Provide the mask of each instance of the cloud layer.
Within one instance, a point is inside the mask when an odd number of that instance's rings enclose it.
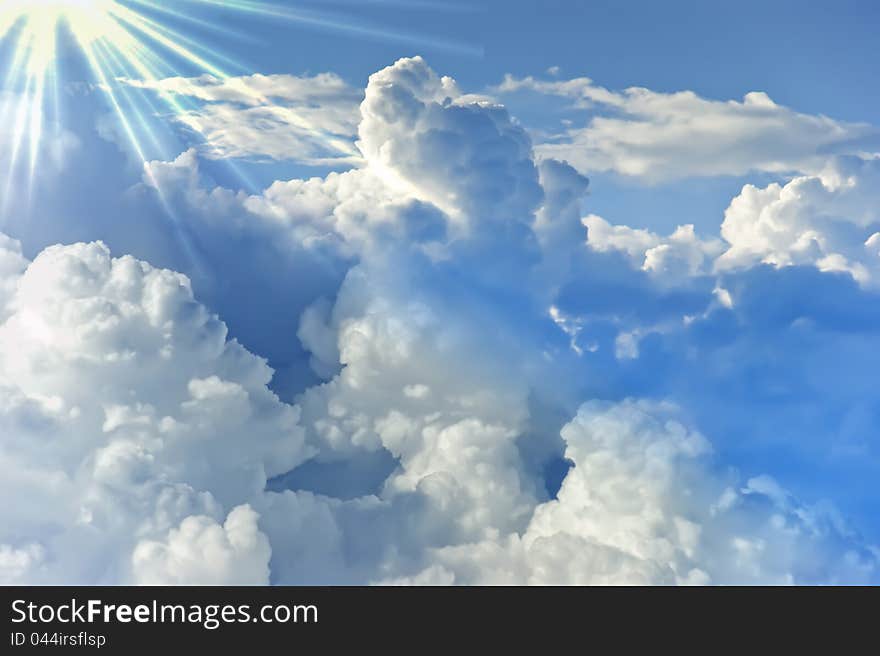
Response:
[[[252,196],[218,187],[201,174],[197,151],[147,165],[140,194],[163,194],[191,248],[186,276],[110,250],[100,242],[52,246],[28,262],[15,240],[0,238],[0,489],[20,502],[0,510],[0,577],[7,582],[60,583],[852,583],[878,581],[878,552],[827,504],[803,504],[770,477],[722,466],[710,443],[758,443],[780,423],[819,428],[799,436],[822,458],[844,443],[875,463],[879,448],[860,429],[872,425],[875,396],[869,374],[832,394],[841,379],[814,381],[788,364],[820,369],[827,355],[790,338],[822,341],[870,369],[873,324],[859,304],[872,296],[870,260],[855,247],[874,228],[870,205],[874,159],[837,160],[825,172],[761,190],[748,187],[733,201],[717,238],[700,236],[687,226],[666,237],[580,213],[588,181],[571,166],[555,159],[536,160],[528,133],[502,106],[462,94],[455,82],[412,57],[371,75],[358,116],[357,141],[362,167],[309,180],[280,181]],[[163,91],[236,106],[223,135],[251,122],[245,108],[263,108],[268,97],[292,102],[326,87],[330,96],[349,92],[334,78],[252,78],[246,81],[169,80]],[[805,298],[799,276],[829,286],[857,316],[843,327],[834,312]],[[810,383],[818,386],[775,404],[758,423],[742,421],[759,396]],[[827,390],[814,416],[792,424],[791,405]],[[822,235],[818,249],[784,250],[810,230]],[[787,312],[766,312],[768,289],[785,296]],[[845,425],[838,415],[854,397],[864,408]],[[788,343],[773,368],[762,355],[774,342]],[[287,365],[281,382],[256,352]],[[195,296],[194,287],[231,322],[234,332]],[[754,390],[747,376],[759,366],[769,367]],[[254,289],[269,290],[264,303],[249,297]],[[827,265],[838,254],[847,266]]]
[[[567,161],[585,173],[607,171],[655,182],[691,177],[727,175],[735,176],[758,172],[783,173],[817,173],[830,155],[877,152],[880,134],[874,126],[836,121],[827,117],[802,114],[776,103],[763,91],[750,92],[740,100],[723,101],[704,98],[691,91],[662,93],[639,87],[632,87],[619,92],[600,87],[587,77],[566,80],[508,76],[490,92],[504,98],[517,94],[534,94],[565,99],[568,113],[575,115],[549,130],[542,126],[542,138],[536,149],[540,155]]]

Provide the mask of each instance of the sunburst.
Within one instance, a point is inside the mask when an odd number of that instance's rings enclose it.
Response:
[[[116,79],[126,76],[153,81],[174,71],[170,61],[187,62],[195,69],[221,77],[227,75],[221,66],[204,54],[205,50],[158,20],[156,16],[172,13],[167,3],[160,4],[151,0],[2,0],[0,7],[0,41],[11,46],[8,66],[1,84],[7,97],[0,119],[9,133],[7,193],[15,172],[26,157],[30,182],[36,169],[45,125],[45,111],[48,106],[58,104],[57,60],[61,36],[70,37],[88,65],[94,82],[104,91],[134,149],[144,158],[130,111],[124,111]],[[184,0],[176,5],[191,3],[203,4],[203,0]],[[169,96],[164,98],[176,110],[176,101]]]
[[[195,75],[206,73],[220,79],[228,77],[227,70],[242,71],[245,67],[191,36],[185,25],[216,30],[228,38],[232,34],[208,18],[219,12],[231,12],[274,21],[281,20],[309,28],[336,31],[355,36],[418,43],[422,46],[473,52],[467,45],[434,41],[413,34],[396,32],[327,12],[303,9],[298,2],[281,4],[256,0],[0,0],[0,56],[7,70],[0,72],[0,131],[7,132],[6,160],[8,169],[6,201],[14,178],[27,166],[28,186],[32,186],[50,107],[54,109],[56,128],[60,130],[61,101],[58,59],[71,42],[87,64],[94,87],[102,90],[138,157],[146,159],[141,139],[152,138],[146,117],[153,109],[133,102],[122,80],[152,82],[182,74],[183,68]],[[158,92],[172,114],[186,112],[173,94]],[[158,89],[162,85],[144,85]]]

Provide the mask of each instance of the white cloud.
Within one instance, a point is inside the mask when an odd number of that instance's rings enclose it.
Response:
[[[768,479],[741,481],[710,463],[708,442],[669,405],[646,401],[580,404],[585,397],[619,395],[615,370],[592,365],[602,352],[570,353],[569,341],[590,328],[579,314],[547,310],[567,286],[629,281],[630,268],[597,266],[594,251],[623,251],[642,282],[708,276],[721,247],[684,227],[667,237],[588,219],[587,246],[578,205],[588,181],[560,162],[535,162],[528,135],[501,107],[465,97],[418,58],[401,61],[370,77],[358,132],[364,167],[318,179],[280,182],[253,196],[205,185],[194,150],[171,162],[150,162],[144,181],[163,190],[224,285],[240,277],[271,289],[271,303],[251,320],[306,348],[323,383],[302,389],[294,404],[284,403],[267,388],[273,371],[228,335],[225,325],[196,300],[187,277],[125,256],[114,260],[102,243],[51,247],[27,264],[11,241],[0,241],[1,286],[9,301],[0,325],[0,495],[21,500],[0,510],[0,577],[23,582],[363,583],[368,582],[610,583],[853,582],[877,580],[876,557],[831,514],[801,505]],[[637,354],[645,315],[672,297],[661,283],[635,295],[580,293],[589,301],[626,304],[640,325],[628,326]],[[204,81],[176,81],[190,93],[247,106],[250,92]],[[322,294],[310,284],[321,261],[347,271],[339,287]],[[563,456],[574,462],[554,500],[543,469]],[[310,467],[325,473],[321,494],[290,481]],[[361,477],[355,496],[342,494],[341,466]],[[303,317],[281,331],[276,316],[288,304]]]
[[[25,270],[28,262],[22,255],[21,244],[0,232],[0,322],[6,318],[6,306],[14,294],[19,275]]]
[[[574,463],[556,499],[537,507],[525,533],[498,540],[436,550],[436,562],[422,576],[432,581],[466,583],[577,584],[715,584],[848,582],[869,581],[876,577],[880,564],[870,549],[858,549],[838,527],[835,516],[799,505],[771,480],[763,477],[738,484],[734,476],[714,473],[704,460],[710,446],[706,440],[677,421],[673,407],[629,401],[618,404],[586,403],[562,432],[568,458]]]
[[[811,265],[824,272],[844,272],[864,287],[876,287],[880,276],[880,199],[877,192],[880,181],[880,158],[839,157],[831,159],[818,175],[799,176],[784,184],[774,183],[762,188],[749,184],[729,203],[720,230],[720,238],[704,239],[697,236],[692,225],[682,225],[666,238],[647,230],[612,224],[597,215],[589,215],[582,220],[588,230],[587,245],[597,252],[621,252],[636,267],[649,273],[664,284],[680,284],[689,278],[743,270],[762,264],[776,266]]]
[[[748,174],[754,172],[787,173],[815,173],[822,168],[829,155],[837,153],[859,153],[876,151],[880,133],[874,126],[837,121],[827,117],[799,113],[776,103],[764,92],[750,92],[741,100],[716,100],[704,98],[691,91],[664,93],[634,86],[619,92],[598,86],[591,79],[549,80],[508,77],[490,92],[505,98],[518,91],[567,99],[572,109],[584,115],[584,125],[576,122],[549,129],[545,125],[535,126],[541,140],[536,149],[540,155],[567,161],[583,172],[611,171],[651,182],[659,182],[690,177]]]
[[[596,215],[589,215],[582,220],[587,230],[587,245],[598,252],[620,251],[624,253],[634,265],[666,283],[676,283],[693,276],[702,275],[710,272],[713,259],[721,253],[724,247],[719,239],[704,240],[696,236],[693,225],[679,226],[670,236],[662,237],[648,230],[631,228],[627,226],[613,225]]]
[[[0,542],[10,560],[31,568],[23,580],[51,582],[118,582],[128,580],[128,554],[136,541],[161,535],[190,515],[215,516],[261,493],[268,477],[287,471],[308,457],[296,408],[283,404],[266,387],[272,374],[266,363],[227,339],[226,326],[193,299],[188,280],[179,274],[154,268],[130,257],[112,259],[103,244],[78,244],[44,250],[17,279],[8,317],[0,327],[0,434],[0,485],[4,497],[20,500],[4,508]]]
[[[730,246],[717,262],[718,269],[742,268],[764,263],[780,266],[811,264],[823,271],[844,271],[861,284],[876,286],[880,276],[880,159],[852,158],[835,158],[817,175],[797,177],[784,185],[772,184],[764,188],[747,185],[728,207],[720,233]]]
[[[44,551],[40,545],[32,544],[19,548],[13,548],[5,544],[0,546],[0,584],[5,585],[21,584],[27,581],[29,576],[38,569],[44,556]]]
[[[501,107],[469,102],[451,79],[438,77],[419,57],[404,60],[371,76],[363,104],[358,145],[366,158],[363,168],[306,180],[278,181],[259,195],[248,196],[220,188],[206,190],[200,184],[196,151],[188,151],[173,162],[148,162],[144,182],[161,190],[166,198],[181,194],[189,212],[198,212],[194,227],[202,241],[211,238],[200,229],[203,224],[212,232],[233,226],[239,234],[259,235],[261,243],[279,242],[291,249],[325,248],[347,258],[372,249],[414,245],[438,260],[491,241],[498,247],[497,266],[521,258],[523,250],[535,249],[531,225],[544,198],[528,135]],[[580,188],[585,181],[579,176],[576,183],[560,182],[558,193],[565,196],[568,183]],[[571,215],[566,222],[577,226],[577,217]]]
[[[307,391],[301,400],[304,427],[317,443],[324,445],[328,459],[344,453],[355,457],[359,450],[387,449],[401,465],[385,482],[381,497],[390,503],[414,494],[426,499],[457,532],[477,536],[501,526],[519,526],[527,516],[534,499],[536,483],[524,476],[516,441],[526,428],[527,387],[517,369],[504,365],[498,347],[473,334],[455,306],[444,308],[437,298],[414,302],[387,277],[364,269],[354,269],[342,289],[328,330],[337,336],[341,371],[332,381]]]
[[[454,81],[447,77],[438,77],[420,57],[404,60],[371,76],[362,108],[359,146],[371,165],[385,172],[392,182],[399,181],[410,191],[442,208],[458,220],[493,224],[503,219],[509,223],[523,219],[535,209],[541,199],[538,175],[532,157],[530,140],[522,128],[512,122],[506,110],[499,106],[456,101],[461,95]]]
[[[309,77],[286,75],[255,75],[221,79],[208,75],[195,78],[174,77],[155,81],[123,80],[130,86],[163,94],[172,97],[172,106],[182,107],[173,114],[174,120],[201,137],[201,153],[210,158],[234,158],[292,160],[308,164],[350,165],[359,163],[360,157],[354,145],[358,114],[357,109],[361,94],[334,74],[325,73]]]
[[[383,251],[366,253],[365,260],[349,274],[332,309],[324,302],[308,313],[300,335],[328,371],[341,364],[343,370],[325,385],[308,390],[301,399],[304,429],[324,450],[321,459],[356,458],[360,452],[387,448],[399,462],[374,501],[309,503],[309,521],[318,523],[331,562],[322,565],[348,572],[358,580],[425,582],[668,582],[689,583],[771,581],[869,580],[877,574],[873,555],[814,511],[799,506],[786,495],[718,473],[705,460],[707,440],[677,421],[672,407],[641,402],[586,405],[561,434],[573,463],[556,501],[547,501],[527,463],[520,443],[534,432],[554,430],[526,411],[528,394],[550,387],[561,396],[566,381],[545,376],[527,332],[501,322],[502,308],[487,296],[470,300],[451,286],[443,271],[479,276],[471,259],[453,250],[440,267],[395,252],[393,261]],[[685,228],[670,237],[624,234],[624,239],[645,237],[636,252],[650,272],[663,275],[680,259],[682,277],[710,270],[712,257],[721,251],[720,241],[703,243]],[[390,117],[425,107],[406,91],[426,83],[439,98],[445,85],[422,75],[419,63],[405,62],[372,78],[380,82],[403,75],[405,90],[384,83],[366,95]],[[401,145],[402,171],[394,156],[396,146],[384,151],[382,164],[428,197],[459,198],[416,186],[425,184],[407,169],[414,166],[411,151]],[[341,545],[363,541],[364,513],[372,518],[369,524],[397,537],[393,548],[360,544],[344,558]],[[293,577],[298,568],[284,557],[286,549],[275,549],[274,562]],[[431,183],[466,191],[441,175]],[[276,508],[301,502],[300,495],[275,502]],[[306,546],[287,536],[295,553]],[[391,128],[380,124],[375,131],[385,136]],[[470,210],[469,220],[483,216]],[[327,332],[338,337],[329,345]]]
[[[220,79],[211,75],[205,75],[193,78],[174,77],[153,81],[127,79],[122,81],[130,86],[199,99],[210,102],[227,102],[248,106],[260,106],[278,100],[296,103],[315,103],[347,97],[355,101],[362,95],[334,73],[325,73],[312,76],[298,76],[281,74],[271,75],[258,74]]]
[[[183,520],[179,527],[171,529],[165,541],[145,541],[138,544],[132,556],[132,566],[138,584],[157,585],[266,585],[269,581],[269,563],[271,548],[265,535],[260,532],[257,525],[258,516],[248,505],[233,508],[222,525],[207,516],[190,516]]]

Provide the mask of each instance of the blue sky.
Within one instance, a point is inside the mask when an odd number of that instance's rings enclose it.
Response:
[[[878,50],[875,35],[879,16],[875,4],[864,0],[847,0],[838,3],[760,2],[752,0],[723,7],[685,0],[658,3],[631,1],[581,2],[429,2],[423,3],[393,2],[311,2],[300,6],[331,9],[344,18],[362,19],[400,35],[401,44],[381,37],[365,38],[338,32],[274,25],[275,34],[263,19],[230,19],[246,33],[249,22],[258,23],[261,35],[253,47],[227,42],[230,51],[252,63],[256,71],[274,72],[334,70],[352,81],[361,81],[389,59],[418,51],[442,69],[457,69],[456,79],[469,89],[495,83],[504,73],[539,74],[552,66],[561,66],[567,76],[587,75],[614,89],[638,84],[660,91],[693,90],[705,96],[722,99],[740,97],[750,90],[766,90],[782,104],[847,120],[878,122],[877,91],[872,83],[872,61]],[[462,44],[461,51],[431,43]]]
[[[142,10],[154,23],[120,23],[136,40],[126,49],[109,37],[103,13],[61,13],[61,40],[46,69],[47,97],[34,105],[34,79],[18,76],[37,51],[22,49],[28,14],[0,42],[3,88],[0,170],[6,175],[0,228],[0,472],[19,472],[0,491],[46,504],[65,494],[63,507],[7,517],[0,535],[0,579],[31,582],[483,583],[502,582],[849,583],[880,580],[877,311],[880,294],[880,103],[875,79],[880,11],[873,2],[574,2],[332,1],[168,4]],[[204,563],[204,544],[225,556]],[[158,24],[167,42],[143,36]]]

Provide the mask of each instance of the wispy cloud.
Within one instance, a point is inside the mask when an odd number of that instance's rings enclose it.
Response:
[[[756,172],[783,173],[817,173],[832,154],[863,154],[880,150],[880,130],[871,125],[838,121],[831,118],[801,113],[776,103],[764,92],[750,92],[741,100],[715,100],[702,97],[691,91],[664,93],[638,87],[617,91],[607,89],[584,77],[565,80],[529,77],[519,78],[509,75],[489,92],[518,106],[513,94],[527,94],[532,97],[520,101],[524,106],[539,105],[548,98],[564,99],[568,112],[565,119],[552,124],[542,123],[532,126],[537,136],[536,149],[541,156],[563,159],[585,172],[609,171],[651,182],[659,182],[690,177],[740,175]],[[559,115],[558,107],[550,113]]]
[[[176,77],[153,81],[123,80],[129,86],[154,92],[173,95],[190,106],[173,114],[173,119],[193,133],[204,155],[211,158],[235,158],[292,161],[308,164],[352,165],[361,160],[354,144],[358,120],[358,106],[363,94],[332,73],[313,76],[273,75],[254,75],[221,79],[210,75],[193,78]]]

